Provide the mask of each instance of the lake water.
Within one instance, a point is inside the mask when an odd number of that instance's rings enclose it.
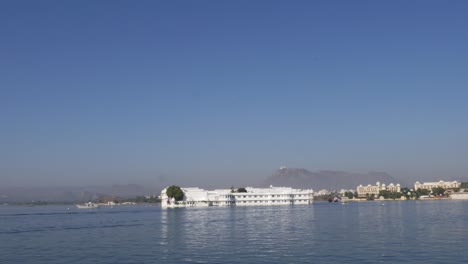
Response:
[[[0,263],[224,263],[428,263],[468,263],[468,201],[387,201],[383,202],[327,203],[317,202],[309,206],[298,206],[161,209],[159,205],[120,206],[104,208],[81,210],[64,206],[22,207],[0,206]]]

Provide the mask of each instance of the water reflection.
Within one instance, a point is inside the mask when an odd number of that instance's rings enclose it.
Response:
[[[392,202],[369,202],[340,204],[334,203],[318,203],[308,206],[252,207],[167,209],[139,206],[84,212],[68,213],[67,207],[5,208],[1,213],[0,241],[9,241],[0,245],[0,263],[66,263],[80,261],[86,263],[287,263],[402,263],[468,263],[465,252],[468,248],[466,237],[468,233],[468,201],[414,201]]]
[[[454,264],[466,257],[453,258],[454,252],[463,252],[467,247],[464,236],[467,235],[467,216],[463,213],[468,204],[464,202],[438,201],[433,202],[403,201],[388,201],[384,202],[369,202],[340,204],[318,203],[308,206],[250,207],[169,209],[160,211],[161,254],[168,263],[194,262],[231,263],[235,261],[241,263],[308,263],[312,261],[326,263],[340,261],[348,263],[373,263],[378,262],[391,263],[404,261],[410,261],[414,263],[431,261],[435,258],[442,260],[449,260]]]

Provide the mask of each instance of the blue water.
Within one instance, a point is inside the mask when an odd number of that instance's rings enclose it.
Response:
[[[317,203],[308,206],[255,207],[162,209],[157,205],[121,206],[83,210],[61,206],[24,207],[0,206],[0,263],[224,263],[425,263],[468,263],[468,201],[415,201],[385,202],[336,203]]]

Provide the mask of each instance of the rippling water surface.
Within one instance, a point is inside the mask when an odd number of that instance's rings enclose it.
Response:
[[[394,201],[388,202],[364,202],[343,204],[318,202],[309,206],[297,206],[163,209],[158,206],[121,206],[82,210],[60,206],[24,207],[0,206],[0,263],[242,263],[456,263],[468,263],[468,201]]]

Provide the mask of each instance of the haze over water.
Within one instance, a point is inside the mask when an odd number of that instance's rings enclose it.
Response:
[[[342,204],[317,202],[309,206],[237,207],[219,208],[190,208],[162,210],[159,206],[120,206],[112,208],[103,208],[93,211],[81,211],[60,206],[34,207],[0,207],[0,263],[175,263],[404,263],[467,263],[468,201],[412,201],[386,202],[366,202]]]

